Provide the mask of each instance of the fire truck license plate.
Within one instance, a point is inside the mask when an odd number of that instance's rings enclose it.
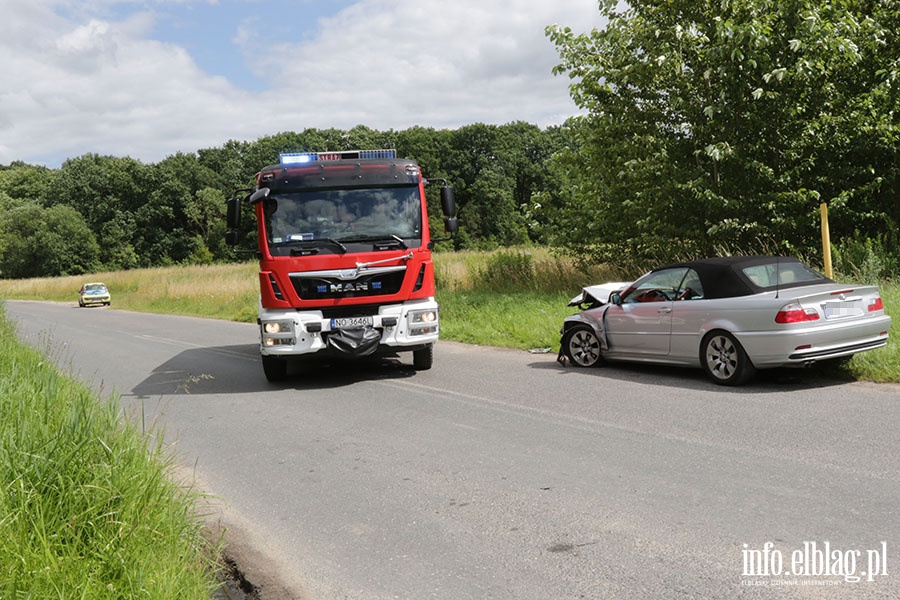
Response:
[[[336,318],[331,320],[331,326],[332,330],[339,329],[348,329],[369,327],[374,324],[374,319],[370,316],[362,316],[358,317],[354,317]]]

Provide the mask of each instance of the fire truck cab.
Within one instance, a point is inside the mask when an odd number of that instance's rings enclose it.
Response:
[[[363,150],[355,151],[281,154],[279,163],[265,167],[257,174],[255,187],[242,190],[227,202],[228,243],[235,246],[241,238],[240,224],[244,205],[252,207],[257,226],[260,288],[258,312],[261,357],[265,375],[271,382],[286,378],[289,360],[307,355],[326,354],[355,357],[410,351],[417,371],[432,367],[434,346],[439,334],[439,309],[435,299],[434,269],[431,254],[434,242],[429,231],[425,187],[428,183],[416,161],[397,158],[394,150]],[[452,190],[443,179],[441,189],[441,204],[446,231],[453,234],[458,227]]]

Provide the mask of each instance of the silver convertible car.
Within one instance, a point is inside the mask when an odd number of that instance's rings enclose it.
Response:
[[[617,360],[701,367],[716,384],[742,385],[759,369],[789,366],[805,366],[817,361],[844,357],[885,346],[892,319],[885,312],[878,287],[837,284],[794,258],[766,256],[712,258],[669,265],[650,272],[634,282],[588,287],[571,302],[584,310],[563,320],[560,357],[576,366],[590,367]]]

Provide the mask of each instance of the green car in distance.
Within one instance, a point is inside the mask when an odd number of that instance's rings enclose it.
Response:
[[[109,306],[111,301],[111,297],[107,287],[104,283],[96,282],[84,284],[79,291],[79,296],[78,303],[81,308],[89,305],[104,305]]]

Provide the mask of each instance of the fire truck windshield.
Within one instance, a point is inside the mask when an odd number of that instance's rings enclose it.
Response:
[[[276,254],[290,253],[295,246],[316,246],[319,251],[341,253],[351,244],[364,243],[371,249],[374,240],[395,240],[399,238],[405,246],[413,247],[421,244],[422,230],[422,215],[417,185],[400,187],[316,190],[272,194],[263,203],[269,248]]]

